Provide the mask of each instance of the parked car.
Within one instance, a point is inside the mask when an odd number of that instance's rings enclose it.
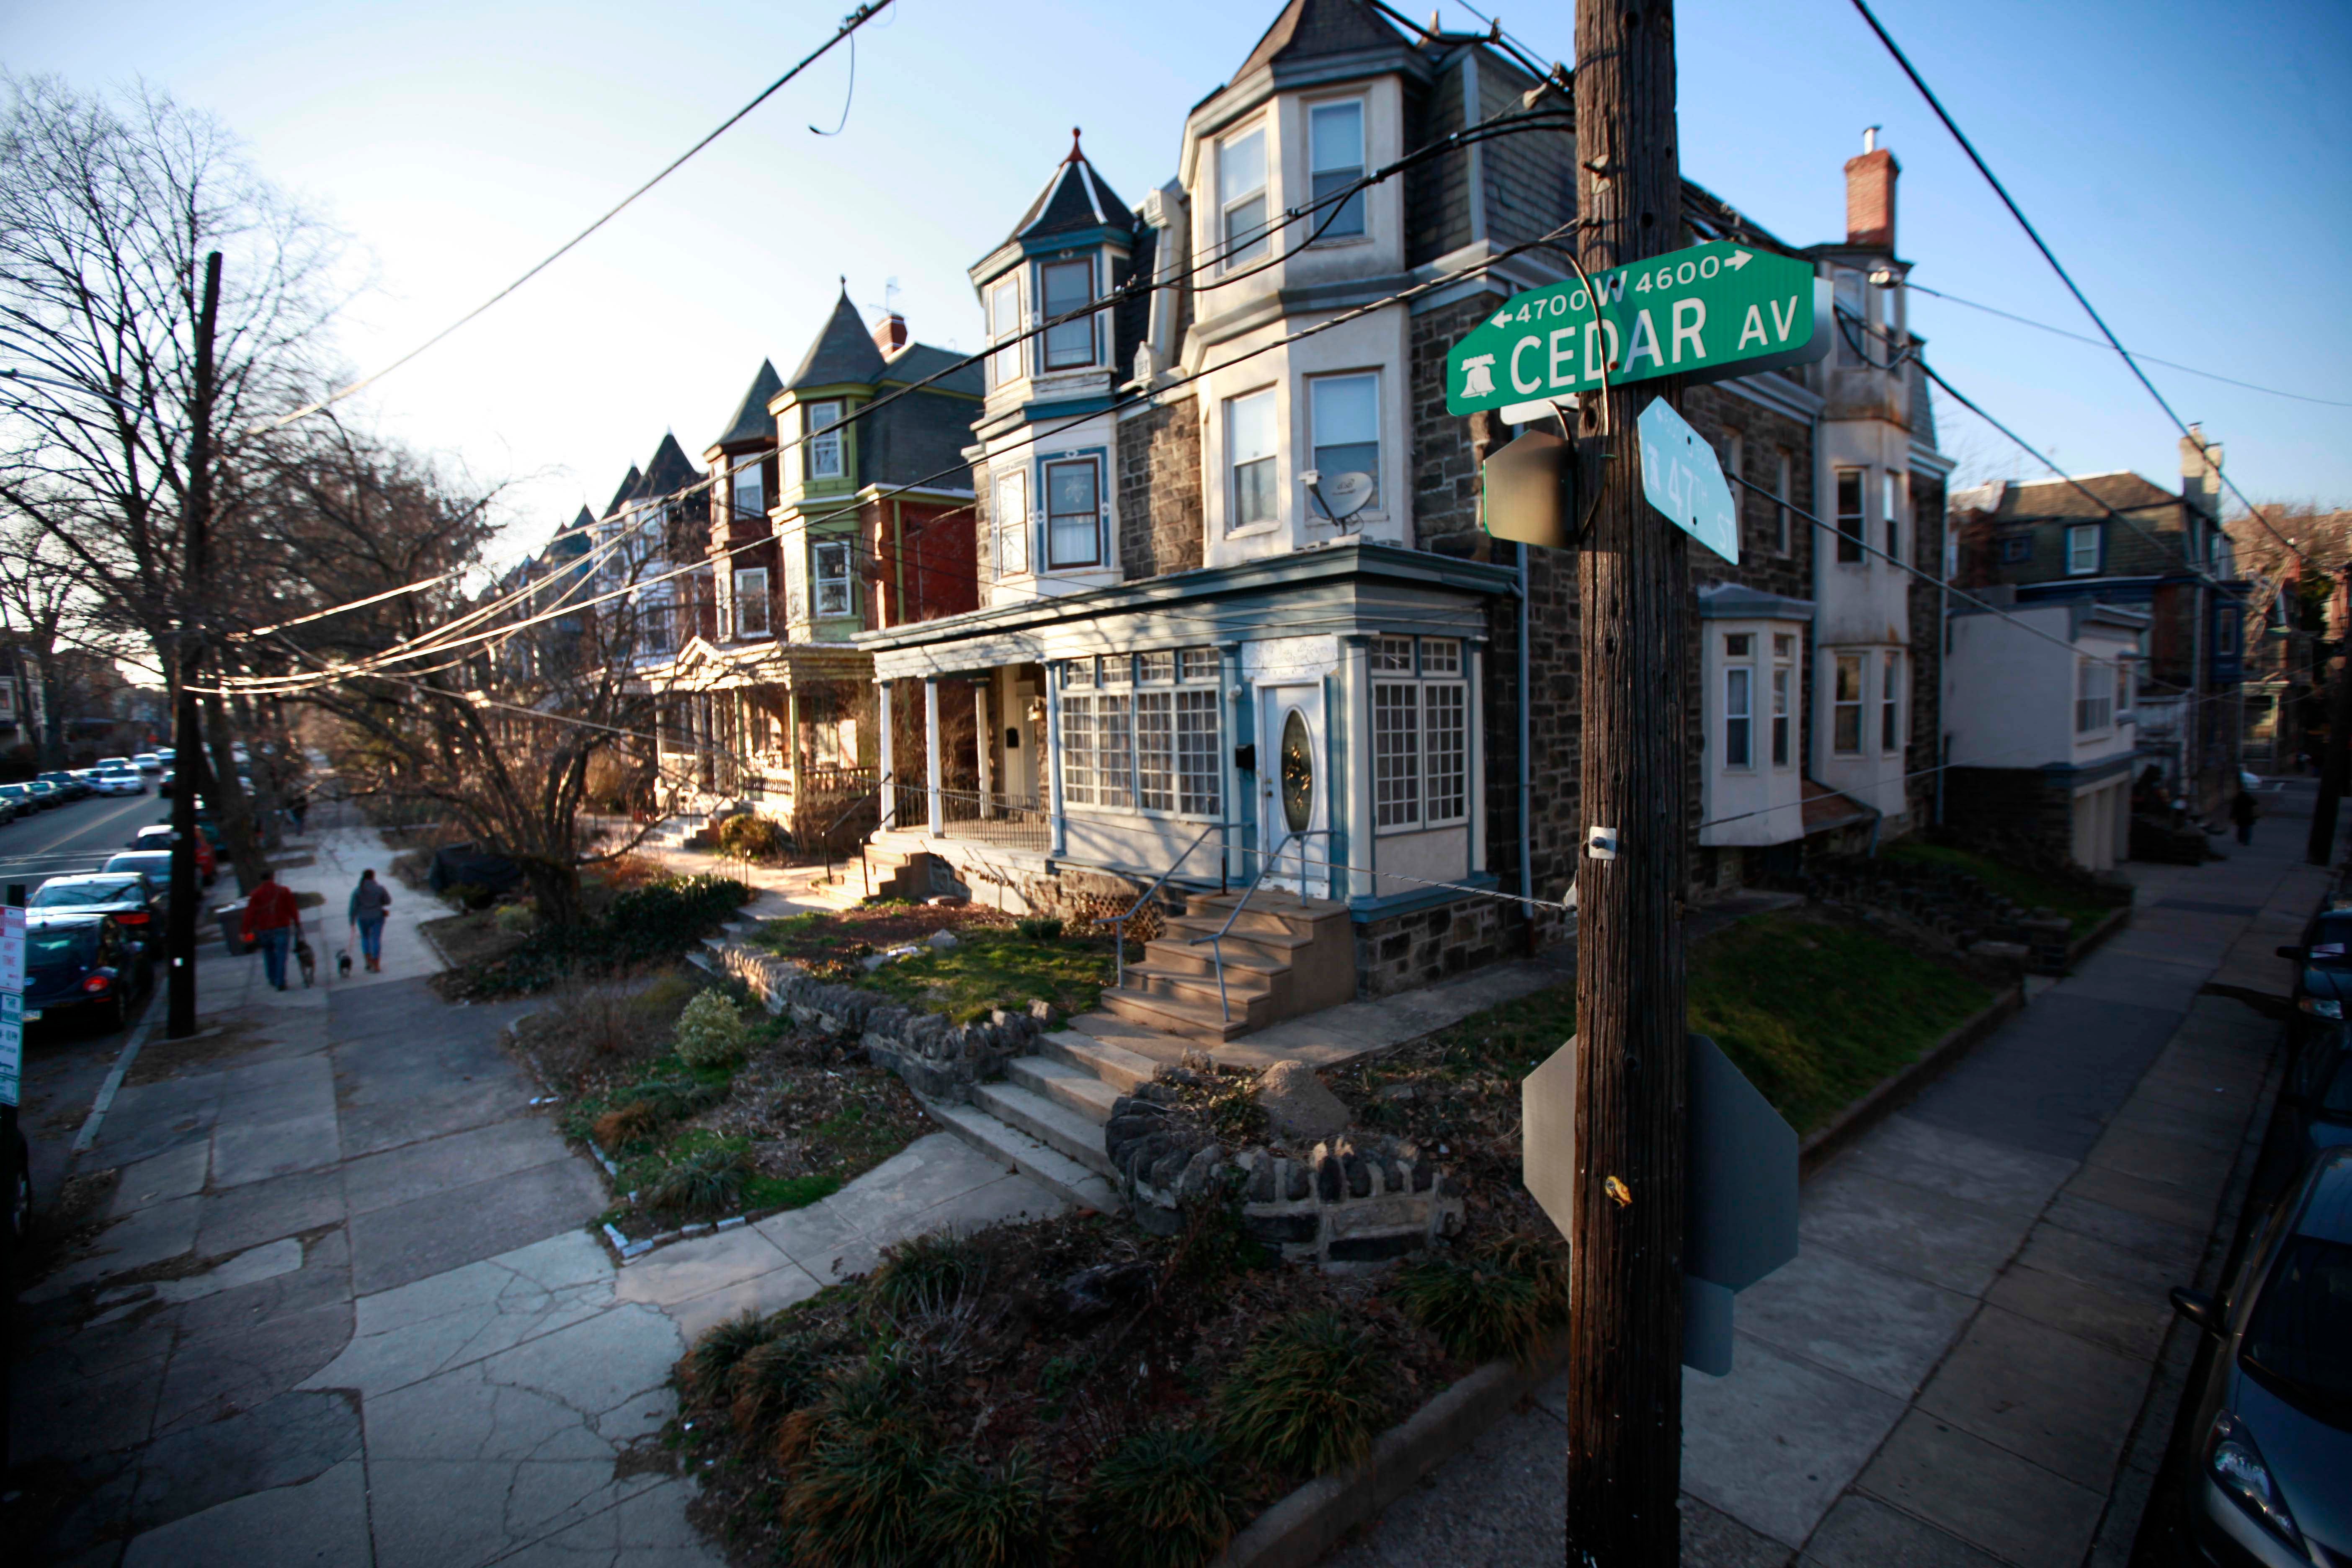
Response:
[[[122,1028],[131,1023],[134,1004],[145,994],[152,977],[152,958],[149,945],[136,939],[113,914],[27,910],[24,1021],[28,1024],[41,1020],[88,1019],[105,1028]]]
[[[2257,1182],[2256,1192],[2273,1191],[2304,1169],[2316,1156],[2333,1148],[2352,1146],[2352,1029],[2340,1026],[2307,1038],[2292,1060],[2281,1089],[2272,1146],[2265,1151],[2263,1179]]]
[[[155,752],[145,752],[134,755],[131,760],[133,765],[143,773],[156,773],[161,771],[163,765],[162,757]]]
[[[159,774],[157,784],[158,796],[169,798],[173,795],[175,778],[175,771],[166,766]]]
[[[7,786],[0,785],[0,824],[12,822],[31,808],[27,804],[16,797],[6,793]]]
[[[2273,1211],[2229,1289],[2219,1300],[2185,1289],[2171,1291],[2176,1310],[2213,1338],[2211,1364],[2194,1409],[2187,1509],[2191,1534],[2208,1563],[2293,1568],[2352,1560],[2352,1148],[2328,1150]]]
[[[169,823],[141,827],[130,842],[129,847],[135,850],[161,849],[168,853],[173,841],[173,829]],[[200,831],[193,840],[198,872],[205,886],[211,886],[217,877],[217,862],[213,847],[206,836]]]
[[[144,874],[151,884],[161,892],[163,904],[168,910],[171,881],[171,856],[168,850],[135,850],[120,852],[109,858],[100,869],[103,873],[139,872]]]
[[[59,790],[67,800],[85,798],[90,792],[87,782],[69,770],[50,770],[37,774],[38,781],[48,783]]]
[[[2300,944],[2278,946],[2277,954],[2299,965],[2292,994],[2298,1014],[2291,1035],[2299,1042],[2332,1028],[2346,1019],[2346,1003],[2352,1000],[2352,908],[2322,911],[2307,923]]]
[[[159,888],[145,872],[131,870],[78,874],[47,879],[39,885],[28,901],[27,909],[109,913],[142,942],[160,942],[168,897],[168,882]]]
[[[94,771],[90,781],[94,793],[102,795],[144,795],[146,786],[143,776],[134,770],[101,768]]]
[[[95,766],[101,771],[114,771],[119,770],[136,771],[136,765],[131,758],[126,755],[100,758]]]
[[[26,782],[25,786],[44,809],[64,804],[66,796],[56,785],[43,779],[37,777]]]

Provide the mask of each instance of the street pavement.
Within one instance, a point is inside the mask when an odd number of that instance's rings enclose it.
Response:
[[[2223,1194],[2250,1161],[2281,1035],[2276,1015],[2246,996],[2285,998],[2293,972],[2272,950],[2294,939],[2328,886],[2326,872],[2300,862],[2311,792],[2298,780],[2271,793],[2254,846],[2199,868],[2129,866],[2138,893],[2132,924],[2062,981],[2039,984],[2027,1009],[1804,1186],[1799,1258],[1738,1298],[1736,1366],[1724,1379],[1685,1373],[1684,1562],[1710,1568],[2118,1565],[2127,1563],[2195,1343],[2168,1310],[2168,1288],[2210,1277],[2232,1220]],[[1557,1379],[1327,1561],[1329,1568],[1557,1564],[1564,1553],[1565,1386]]]

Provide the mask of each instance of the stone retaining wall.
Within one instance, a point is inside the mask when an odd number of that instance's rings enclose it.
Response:
[[[1280,1155],[1260,1146],[1231,1151],[1181,1115],[1174,1088],[1155,1081],[1116,1101],[1106,1132],[1106,1147],[1138,1224],[1156,1234],[1171,1235],[1182,1226],[1182,1204],[1208,1196],[1230,1184],[1238,1186],[1243,1227],[1290,1262],[1311,1262],[1336,1271],[1368,1268],[1423,1248],[1460,1229],[1465,1207],[1447,1173],[1418,1145],[1381,1137],[1352,1141],[1343,1136],[1321,1142],[1305,1158]]]
[[[712,952],[719,969],[746,983],[772,1016],[790,1016],[796,1024],[838,1037],[855,1038],[875,1062],[898,1073],[917,1093],[936,1100],[969,1104],[973,1084],[1001,1076],[1005,1060],[1030,1053],[1045,1023],[1039,1017],[997,1010],[988,1021],[955,1026],[943,1016],[901,1006],[875,993],[815,979],[787,959],[730,942]]]

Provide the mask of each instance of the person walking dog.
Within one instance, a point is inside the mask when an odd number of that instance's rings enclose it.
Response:
[[[364,870],[349,900],[349,913],[368,972],[381,972],[382,933],[392,900],[386,889],[377,879],[373,868]]]
[[[241,933],[246,942],[260,947],[267,981],[278,991],[287,990],[286,969],[289,953],[300,928],[299,907],[294,892],[277,880],[273,871],[267,871],[247,898],[241,921]]]

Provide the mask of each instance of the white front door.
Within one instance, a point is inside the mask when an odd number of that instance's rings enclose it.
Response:
[[[1312,897],[1328,896],[1328,801],[1331,784],[1325,766],[1323,687],[1319,681],[1257,687],[1259,816],[1258,838],[1260,853],[1279,857],[1266,874],[1265,884]]]

